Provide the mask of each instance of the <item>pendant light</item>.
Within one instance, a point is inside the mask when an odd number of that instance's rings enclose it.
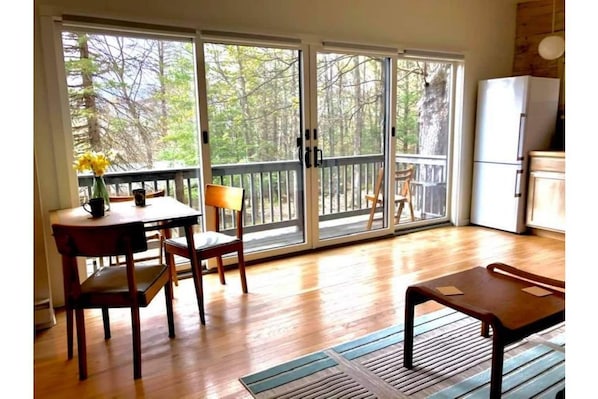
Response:
[[[564,39],[560,36],[554,35],[555,23],[555,0],[553,0],[552,27],[552,34],[546,37],[540,42],[538,47],[538,51],[541,57],[547,60],[554,60],[560,57],[564,54],[565,48],[565,44]]]

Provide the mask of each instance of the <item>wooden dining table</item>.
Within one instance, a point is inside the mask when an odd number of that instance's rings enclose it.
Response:
[[[50,220],[52,225],[58,224],[62,225],[86,227],[101,226],[112,226],[134,222],[142,222],[146,231],[167,230],[174,228],[183,228],[186,238],[195,286],[201,324],[205,325],[205,316],[203,300],[202,274],[195,271],[200,270],[194,249],[193,226],[198,224],[201,212],[170,197],[147,198],[145,206],[136,206],[134,201],[112,203],[109,210],[101,217],[94,218],[81,206],[65,209],[54,210],[50,212]]]

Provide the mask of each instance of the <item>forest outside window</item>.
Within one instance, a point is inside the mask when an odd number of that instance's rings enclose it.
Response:
[[[128,36],[123,33],[89,31],[65,27],[62,38],[73,138],[73,151],[76,157],[87,150],[111,154],[111,164],[106,178],[111,195],[129,195],[133,189],[142,186],[149,190],[165,189],[168,193],[177,191],[174,183],[140,173],[168,168],[197,168],[199,164],[195,87],[194,46],[191,40],[174,40],[170,38]],[[197,176],[178,190],[184,202],[197,203],[197,187],[198,181]],[[85,176],[79,176],[80,198],[84,202],[90,190]]]

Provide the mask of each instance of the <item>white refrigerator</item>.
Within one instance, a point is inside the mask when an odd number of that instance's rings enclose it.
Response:
[[[527,177],[529,151],[548,149],[556,126],[559,91],[559,79],[525,76],[483,80],[478,83],[478,91],[471,212],[470,223],[521,234],[526,231],[525,218]]]

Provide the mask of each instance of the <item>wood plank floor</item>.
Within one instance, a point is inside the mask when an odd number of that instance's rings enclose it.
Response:
[[[168,339],[164,302],[162,293],[141,313],[142,333],[142,380],[133,380],[129,310],[111,310],[112,338],[104,342],[100,311],[92,310],[86,312],[89,378],[85,381],[78,381],[77,357],[67,361],[64,312],[57,311],[57,326],[36,334],[34,345],[34,392],[36,398],[249,398],[238,378],[295,358],[360,336],[403,321],[405,287],[412,283],[477,266],[499,261],[554,278],[565,279],[565,242],[549,238],[519,235],[471,226],[438,228],[380,240],[265,262],[247,267],[249,294],[242,294],[237,270],[227,271],[227,286],[221,286],[215,274],[205,275],[206,326],[200,326],[192,279],[184,279],[175,290],[175,339]],[[438,308],[433,302],[416,307],[418,315]]]

